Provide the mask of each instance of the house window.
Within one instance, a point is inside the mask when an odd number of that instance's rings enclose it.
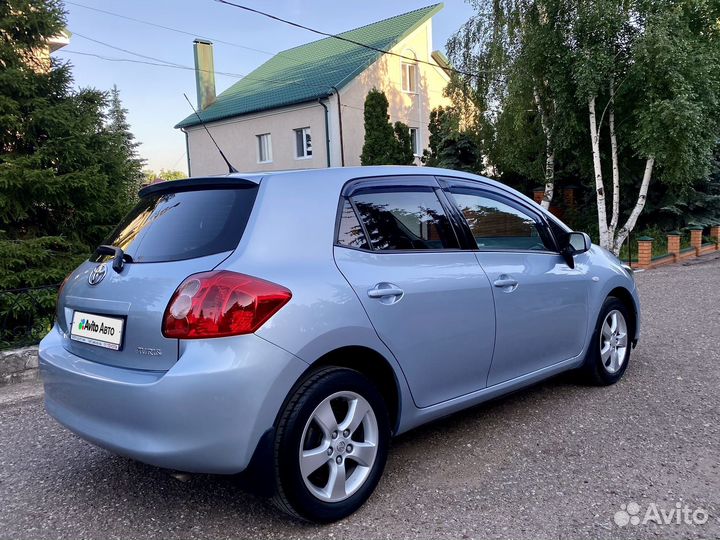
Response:
[[[312,157],[312,152],[311,131],[309,127],[295,129],[296,149],[296,158],[300,159]]]
[[[271,136],[269,133],[257,135],[258,145],[258,163],[268,163],[272,162],[272,155]]]
[[[404,62],[401,64],[402,68],[402,90],[409,93],[417,93],[417,64]]]
[[[420,156],[419,132],[418,128],[410,127],[409,130],[412,151],[415,156]]]

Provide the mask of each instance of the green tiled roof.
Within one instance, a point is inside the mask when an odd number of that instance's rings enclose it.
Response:
[[[279,53],[219,95],[215,103],[199,113],[205,123],[246,114],[309,101],[314,101],[333,92],[332,87],[341,88],[377,60],[381,53],[364,47],[329,37],[284,51]],[[366,45],[385,50],[390,49],[440,10],[444,4],[436,4],[345,32],[339,35]],[[193,113],[174,127],[179,128],[200,124],[197,117]]]

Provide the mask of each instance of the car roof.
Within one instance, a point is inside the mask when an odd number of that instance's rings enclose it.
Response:
[[[490,186],[507,193],[527,200],[531,200],[523,194],[505,184],[489,178],[471,173],[442,168],[392,165],[393,166],[364,166],[319,168],[283,171],[236,173],[188,178],[184,180],[168,181],[150,185],[139,191],[141,196],[157,192],[188,190],[200,187],[238,186],[247,187],[260,184],[264,180],[302,182],[304,178],[322,181],[339,192],[347,182],[356,179],[401,176],[439,176],[450,177],[477,182],[486,186]],[[548,213],[537,205],[542,212]]]
[[[203,177],[193,177],[189,179],[204,183],[211,179],[233,179],[249,181],[258,184],[265,178],[286,179],[294,181],[300,181],[304,178],[322,179],[330,184],[342,186],[349,181],[355,179],[378,177],[407,176],[442,176],[460,178],[483,183],[501,189],[518,194],[515,190],[504,184],[489,178],[465,172],[442,168],[426,167],[386,165],[388,166],[365,166],[320,168],[263,172],[241,172]]]
[[[387,165],[385,166],[370,166],[336,167],[317,169],[308,169],[247,174],[235,173],[227,176],[245,179],[260,183],[264,178],[297,182],[305,178],[322,179],[339,191],[348,182],[355,179],[400,176],[436,176],[449,177],[477,182],[481,184],[495,188],[508,194],[532,201],[530,198],[507,185],[495,180],[482,176],[466,172],[442,168],[429,167]]]

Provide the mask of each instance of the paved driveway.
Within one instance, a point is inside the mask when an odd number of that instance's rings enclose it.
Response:
[[[642,339],[624,379],[614,387],[598,389],[575,385],[569,376],[557,379],[411,432],[395,441],[384,479],[365,508],[341,523],[323,527],[300,524],[278,514],[262,500],[243,493],[229,477],[195,476],[182,483],[161,470],[112,455],[80,440],[52,422],[43,411],[36,385],[0,389],[0,537],[5,538],[337,538],[651,538],[720,538],[720,257],[714,256],[688,266],[666,267],[637,275],[645,317]],[[613,516],[629,503],[642,520],[648,508],[667,513],[679,506],[710,513],[704,525],[616,525]]]

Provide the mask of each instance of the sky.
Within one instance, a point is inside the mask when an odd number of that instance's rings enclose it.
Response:
[[[141,144],[138,151],[147,162],[146,168],[157,171],[162,168],[187,172],[184,134],[172,127],[193,111],[183,97],[184,92],[195,106],[196,100],[192,42],[195,37],[207,38],[214,42],[215,70],[236,75],[216,75],[216,88],[218,94],[278,52],[322,37],[213,0],[65,0],[68,28],[73,34],[69,45],[53,54],[56,58],[71,62],[75,86],[108,90],[117,85],[134,135]],[[363,0],[359,1],[317,0],[236,0],[241,3],[326,32],[337,33],[432,4],[434,0]],[[447,40],[472,14],[471,8],[462,0],[446,0],[444,8],[433,19],[433,48],[444,51]],[[191,69],[173,68],[136,62],[158,63],[157,59]],[[144,21],[185,32],[172,31],[137,22]]]

